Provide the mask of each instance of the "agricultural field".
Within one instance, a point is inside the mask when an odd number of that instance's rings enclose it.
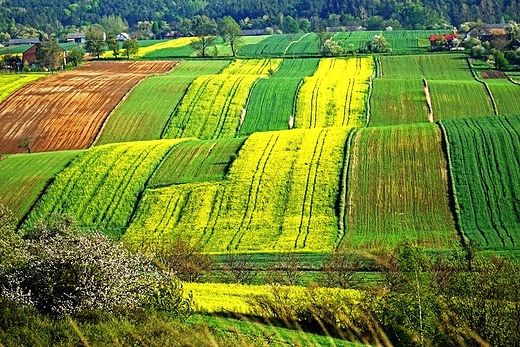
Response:
[[[318,68],[313,76],[305,78],[297,96],[295,124],[296,128],[310,128],[340,126],[363,126],[366,121],[366,113],[367,95],[369,87],[369,80],[373,72],[373,62],[371,56],[361,58],[327,58],[321,59]]]
[[[296,97],[298,89],[304,77],[312,75],[318,67],[319,59],[284,59],[279,68],[274,75],[266,79],[262,79],[256,83],[251,93],[247,107],[245,119],[240,129],[239,135],[248,135],[257,131],[262,131],[281,130],[288,129],[291,117],[294,117]]]
[[[465,56],[461,54],[438,55],[431,54],[427,55],[391,56],[385,56],[381,57],[381,74],[384,79],[417,79],[436,80],[469,81],[474,79]]]
[[[0,161],[0,203],[7,207],[14,212],[18,219],[22,219],[43,192],[44,189],[54,176],[66,167],[81,151],[59,151],[55,152],[24,154],[9,157]]]
[[[168,151],[182,140],[158,140],[154,141],[123,143],[94,147],[78,156],[64,171],[57,175],[35,207],[29,214],[25,222],[25,226],[30,228],[36,221],[43,219],[54,213],[65,212],[75,217],[81,227],[98,228],[113,237],[118,238],[124,230],[132,214],[139,195],[144,189],[147,181]]]
[[[319,52],[319,46],[317,34],[313,33],[307,33],[297,40],[293,42],[288,46],[284,55],[289,56],[308,56],[317,55]]]
[[[147,187],[158,187],[167,186],[175,184],[222,180],[226,175],[233,161],[246,138],[230,138],[232,139],[185,141],[179,144],[171,150],[154,173]]]
[[[519,249],[520,241],[520,185],[518,184],[520,175],[520,116],[495,116],[448,120],[444,120],[440,122],[445,134],[448,146],[449,159],[455,199],[458,223],[466,242],[470,242],[482,249],[503,250]]]
[[[111,114],[107,120],[97,141],[96,145],[118,142],[148,140],[159,139],[173,112],[193,80],[199,76],[207,74],[217,74],[228,65],[229,61],[192,60],[190,61],[183,61],[174,68],[170,73],[162,75],[156,75],[148,77],[135,86],[126,98]]]
[[[25,85],[46,76],[45,74],[36,74],[30,73],[32,74],[0,74],[0,104],[4,100],[10,95]]]
[[[430,47],[429,37],[432,35],[440,35],[453,33],[448,30],[441,31],[433,30],[394,30],[392,31],[384,31],[382,34],[391,46],[393,52],[418,52],[426,50],[424,49]]]
[[[451,249],[460,245],[460,238],[457,234],[448,198],[448,180],[447,165],[442,148],[441,132],[436,124],[426,123],[410,125],[359,129],[353,137],[348,155],[348,170],[342,178],[342,193],[341,200],[344,231],[340,246],[350,250],[356,249],[363,250],[391,248],[403,241],[408,240],[430,249]]]
[[[352,50],[362,49],[366,47],[366,42],[372,41],[375,35],[380,35],[383,33],[380,31],[354,31],[350,32],[339,32],[333,35],[333,40],[340,42],[341,46],[348,51],[354,51]]]
[[[190,37],[181,38],[169,40],[163,40],[157,43],[143,47],[139,47],[139,57],[150,58],[152,54],[155,54],[160,51],[163,50],[175,49],[181,47],[187,46],[193,42],[194,38]]]
[[[428,81],[429,91],[431,98],[433,114],[433,118],[437,120],[453,118],[463,118],[475,116],[493,116],[495,112],[489,96],[484,85],[476,81]]]
[[[489,88],[494,101],[496,103],[497,109],[498,114],[503,115],[516,114],[516,115],[520,114],[520,85],[514,84],[507,80],[497,79],[486,79],[485,82]]]
[[[158,189],[147,189],[123,240],[128,244],[140,247],[166,241],[180,235],[203,242],[205,251],[221,253],[232,250],[241,252],[320,251],[330,251],[337,238],[337,219],[335,215],[335,201],[337,196],[345,142],[349,129],[337,128],[255,133],[248,138],[230,169],[226,180],[218,182],[180,184]]]
[[[212,139],[230,137],[234,137],[245,116],[246,105],[250,90],[254,84],[259,78],[268,76],[268,70],[276,70],[282,59],[262,59],[260,60],[236,60],[226,68],[218,75],[206,75],[199,77],[193,81],[173,115],[163,137],[168,138],[194,137],[201,139]]]
[[[382,79],[378,78],[373,80],[372,94],[370,101],[370,111],[369,126],[380,126],[427,122],[428,120],[428,110],[426,98],[423,89],[423,82],[419,79]]]
[[[267,37],[259,42],[255,44],[250,44],[246,45],[238,51],[237,55],[241,56],[254,57],[280,56],[284,55],[287,49],[292,42],[297,41],[306,34],[284,34],[282,35],[271,35]]]
[[[105,119],[131,88],[142,79],[153,73],[165,73],[171,69],[177,62],[132,62],[99,62],[86,64],[76,69],[53,75],[33,82],[20,89],[2,102],[0,113],[0,153],[19,153],[23,150],[18,147],[21,139],[30,138],[30,150],[36,152],[86,148],[92,144]]]

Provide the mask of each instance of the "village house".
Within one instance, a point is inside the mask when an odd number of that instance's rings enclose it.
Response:
[[[30,65],[36,64],[37,60],[36,55],[36,51],[41,44],[42,43],[38,43],[33,45],[23,53],[22,58],[22,62],[26,62]],[[66,65],[66,52],[63,48],[62,50],[63,56],[63,64]]]
[[[67,33],[66,42],[69,43],[85,43],[86,41],[86,34],[84,33],[69,33],[68,35]]]
[[[445,34],[443,35],[431,35],[429,38],[430,43],[430,47],[433,49],[451,49],[455,47],[454,41],[455,39],[459,39],[459,35],[455,34]]]
[[[512,39],[509,33],[509,29],[510,25],[508,24],[482,24],[484,25],[479,25],[472,29],[467,33],[467,37],[472,38],[478,38],[482,42],[490,42],[494,40],[501,39],[508,41]]]
[[[27,45],[31,45],[36,44],[40,42],[39,38],[30,38],[26,39],[11,39],[8,41],[8,45],[10,46]]]

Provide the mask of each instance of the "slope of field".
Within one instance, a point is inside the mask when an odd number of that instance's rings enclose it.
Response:
[[[447,140],[451,171],[456,199],[456,205],[459,225],[465,237],[480,248],[500,250],[505,249],[520,249],[520,116],[494,116],[440,121],[445,131]]]
[[[240,129],[240,135],[248,135],[257,131],[264,131],[288,129],[290,120],[294,115],[295,112],[294,107],[298,88],[303,78],[313,74],[317,68],[319,59],[284,59],[279,68],[274,75],[267,79],[262,79],[254,86],[247,107],[245,119]]]
[[[181,184],[159,189],[150,189],[146,191],[130,226],[123,238],[128,243],[140,247],[166,241],[180,235],[204,242],[206,252],[223,252],[234,250],[247,252],[296,251],[331,251],[337,236],[337,219],[334,214],[345,140],[349,130],[344,128],[255,133],[244,144],[224,181],[218,182]]]
[[[25,85],[46,76],[45,74],[24,74],[26,75],[18,74],[0,74],[0,103],[7,98],[11,94]]]
[[[35,152],[86,148],[92,143],[104,120],[130,89],[139,81],[150,74],[168,72],[177,62],[126,62],[110,62],[88,63],[74,70],[52,75],[34,82],[20,89],[2,102],[0,113],[0,153],[18,153],[22,150],[17,146],[22,138],[28,137],[32,139],[31,150]]]
[[[382,77],[386,79],[413,79],[442,80],[467,81],[474,80],[464,55],[437,55],[431,54],[429,55],[390,56],[385,56],[381,57],[381,63]]]
[[[267,77],[269,69],[276,70],[281,61],[280,59],[263,60],[236,60],[218,75],[205,75],[194,80],[172,117],[163,136],[167,138],[193,137],[201,139],[212,139],[228,137],[234,137],[245,116],[245,109],[250,90],[258,78]]]
[[[427,103],[423,89],[423,82],[418,79],[374,79],[370,104],[370,117],[369,126],[379,126],[426,122],[428,121],[428,110]]]
[[[331,58],[321,59],[317,70],[313,76],[305,78],[297,97],[295,125],[299,128],[309,128],[339,126],[361,126],[365,124],[366,116],[366,102],[370,78],[373,73],[373,62],[371,56],[362,58]]]
[[[348,249],[367,249],[390,248],[403,241],[408,240],[427,248],[442,249],[455,247],[460,241],[455,229],[453,217],[450,211],[448,198],[447,165],[441,146],[441,132],[435,124],[417,124],[411,125],[360,129],[354,136],[350,147],[348,171],[346,176],[344,210],[344,221],[345,231],[341,247]]]
[[[489,96],[487,93],[484,85],[476,81],[428,81],[432,105],[434,119],[437,120],[452,118],[463,118],[477,116],[494,115],[494,110]]]
[[[70,161],[82,151],[58,151],[54,152],[27,154],[12,156],[4,160],[0,160],[0,203],[12,210],[19,219],[23,218],[41,194],[46,186],[55,175],[65,168]]]
[[[205,60],[182,61],[167,75],[151,76],[139,83],[109,117],[96,144],[104,144],[118,142],[159,139],[175,108],[184,95],[191,82],[199,76],[207,74],[216,74],[230,63],[224,60],[213,61]]]
[[[144,189],[147,181],[167,152],[181,140],[156,140],[158,141],[135,142],[119,144],[111,144],[91,148],[76,158],[69,167],[56,176],[53,182],[28,216],[25,225],[29,227],[39,220],[47,217],[54,212],[64,212],[74,216],[81,226],[86,227],[98,228],[107,234],[117,237],[123,232],[133,211],[139,195]]]
[[[257,57],[274,56],[283,56],[289,46],[292,42],[297,41],[306,34],[283,34],[279,35],[271,35],[267,37],[261,41],[255,44],[250,44],[243,47],[237,52],[239,56]]]
[[[488,86],[490,90],[494,100],[497,106],[498,114],[504,115],[511,114],[520,114],[520,86],[512,83],[510,81],[497,79],[488,79],[484,81]]]
[[[154,174],[150,180],[148,187],[159,187],[175,184],[210,181],[214,181],[223,179],[246,138],[233,138],[231,139],[184,141],[171,150]]]

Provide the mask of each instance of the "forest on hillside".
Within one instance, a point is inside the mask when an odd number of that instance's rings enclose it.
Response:
[[[191,18],[196,15],[204,15],[216,19],[231,15],[245,29],[265,28],[267,26],[287,27],[288,22],[298,21],[303,30],[313,30],[319,25],[329,26],[362,25],[370,29],[383,29],[387,25],[397,29],[425,29],[456,26],[463,22],[481,20],[487,23],[495,23],[520,20],[520,0],[347,0],[214,0],[210,1],[200,0],[28,0],[0,0],[0,41],[5,41],[8,33],[11,38],[23,36],[22,33],[39,32],[60,34],[75,28],[100,22],[114,16],[120,18],[131,27],[137,26],[139,22],[152,21],[172,26],[186,18]]]

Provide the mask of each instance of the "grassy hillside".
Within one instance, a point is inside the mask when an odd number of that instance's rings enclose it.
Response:
[[[42,193],[46,186],[58,172],[68,165],[70,161],[83,151],[58,151],[53,152],[16,155],[0,161],[0,203],[8,207],[20,219],[26,214]]]
[[[136,142],[99,146],[84,152],[74,160],[68,168],[57,175],[35,207],[30,213],[25,223],[25,227],[30,227],[37,221],[45,218],[54,213],[68,213],[75,217],[81,226],[102,229],[105,233],[117,236],[123,232],[133,211],[139,195],[143,190],[148,179],[168,151],[181,140],[158,141]]]
[[[356,133],[350,145],[349,161],[344,194],[344,234],[341,246],[347,249],[367,249],[390,248],[402,241],[409,240],[427,248],[442,249],[457,247],[460,243],[456,230],[448,199],[447,163],[442,150],[441,141],[441,134],[436,124],[419,124],[413,125],[359,129]]]
[[[441,124],[445,130],[449,150],[451,172],[456,200],[458,222],[467,242],[471,242],[482,248],[491,249],[518,249],[520,244],[520,188],[518,181],[520,174],[520,116],[497,117],[471,118],[456,120],[443,120]]]

